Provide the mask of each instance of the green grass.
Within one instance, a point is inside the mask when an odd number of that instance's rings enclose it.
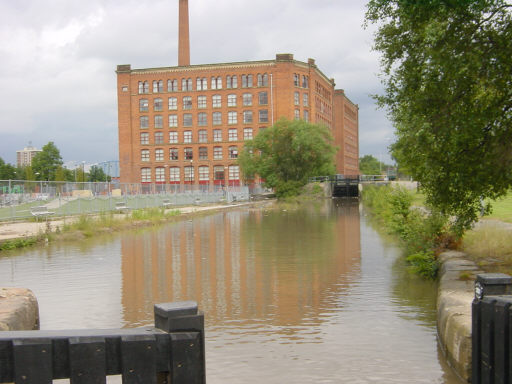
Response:
[[[491,202],[492,208],[492,213],[484,217],[487,218],[498,220],[505,222],[512,223],[512,192],[510,192],[505,196],[495,201]]]
[[[0,208],[0,220],[6,220],[14,217],[15,218],[19,216],[22,217],[31,217],[30,211],[31,207],[36,206],[40,206],[46,203],[43,201],[33,201],[33,202],[10,206]]]

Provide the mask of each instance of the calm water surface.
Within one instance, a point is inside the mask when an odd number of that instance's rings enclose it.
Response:
[[[31,288],[39,299],[42,329],[130,327],[152,324],[153,319],[153,303],[194,299],[205,313],[206,327],[207,378],[209,384],[259,383],[460,383],[446,365],[437,345],[435,322],[436,285],[410,276],[397,259],[399,251],[384,241],[369,224],[357,203],[327,201],[296,210],[248,208],[200,217],[153,229],[122,234],[115,237],[72,244],[53,244],[43,249],[3,254],[0,258],[0,286],[18,286]]]

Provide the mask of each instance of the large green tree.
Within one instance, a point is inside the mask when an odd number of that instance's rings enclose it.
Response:
[[[371,155],[365,155],[359,159],[359,169],[361,174],[366,175],[381,175],[382,171],[387,169],[387,166],[378,160],[378,159]]]
[[[92,182],[101,182],[110,181],[110,176],[107,176],[103,169],[98,166],[94,165],[90,168],[88,180]]]
[[[56,171],[63,164],[60,152],[53,142],[49,142],[44,146],[42,147],[42,151],[36,154],[32,160],[32,170],[36,176],[37,180],[48,180],[52,181],[55,180]]]
[[[427,0],[423,1],[395,0],[369,0],[366,21],[378,25],[374,46],[382,55],[384,94],[378,97],[379,104],[387,108],[396,129],[397,142],[392,146],[392,153],[400,166],[404,166],[416,180],[420,181],[429,202],[443,212],[457,217],[455,228],[461,233],[477,218],[482,197],[494,199],[505,193],[512,184],[512,38],[511,5],[504,0]]]
[[[0,160],[0,180],[4,180],[15,179],[16,177],[16,168],[10,164],[5,162],[1,157]]]
[[[298,193],[299,189],[307,183],[309,176],[331,175],[335,173],[334,156],[336,149],[332,144],[332,136],[325,126],[311,124],[301,120],[291,121],[280,119],[275,125],[261,132],[252,140],[245,143],[244,148],[239,158],[239,163],[245,178],[249,179],[257,175],[264,179],[266,185],[274,189],[278,196],[292,195]]]

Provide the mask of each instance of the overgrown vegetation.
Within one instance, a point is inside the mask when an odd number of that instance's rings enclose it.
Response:
[[[393,235],[400,239],[404,247],[406,259],[415,273],[428,278],[435,278],[439,268],[438,255],[442,250],[456,245],[456,237],[451,232],[448,217],[433,209],[428,210],[424,208],[413,206],[414,197],[413,193],[403,188],[386,186],[366,186],[363,190],[363,202],[379,222]]]

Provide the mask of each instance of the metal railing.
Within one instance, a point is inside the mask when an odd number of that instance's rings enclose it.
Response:
[[[101,213],[115,210],[116,204],[123,203],[129,209],[141,209],[155,207],[168,207],[177,206],[240,201],[246,201],[250,199],[250,192],[262,189],[260,185],[244,186],[229,186],[202,184],[127,184],[102,182],[96,183],[79,183],[32,181],[0,180],[0,221],[10,221],[27,219],[34,216],[33,211],[34,207],[44,207],[54,217]]]
[[[205,384],[205,353],[204,314],[199,311],[196,302],[158,304],[154,306],[154,327],[126,329],[51,331],[16,331],[0,332],[0,383],[19,383],[42,384],[52,383],[53,379],[68,379],[75,384],[105,383],[108,375],[122,375],[122,383],[159,384]]]

